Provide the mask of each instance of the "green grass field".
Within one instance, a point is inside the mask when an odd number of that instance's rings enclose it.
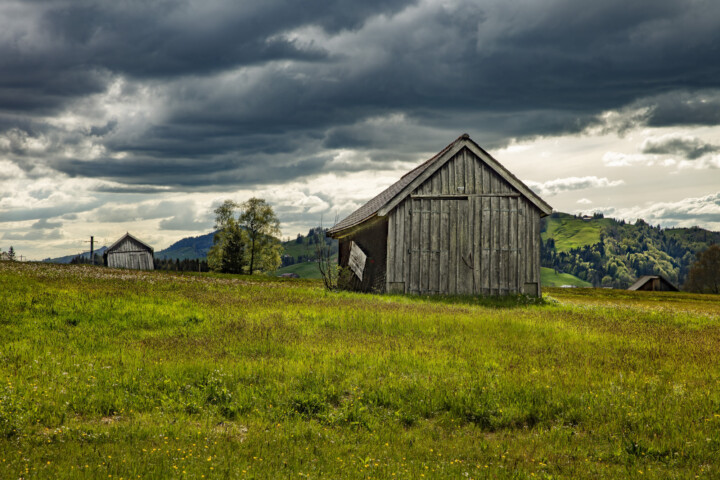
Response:
[[[720,474],[720,301],[712,296],[585,289],[545,289],[545,302],[464,298],[434,298],[325,292],[317,281],[254,277],[109,270],[98,267],[0,262],[0,478],[135,479],[420,478],[594,478],[718,478]]]
[[[541,285],[544,287],[560,287],[566,285],[570,285],[578,287],[592,287],[591,283],[582,280],[570,274],[564,273],[556,273],[552,268],[541,267]]]

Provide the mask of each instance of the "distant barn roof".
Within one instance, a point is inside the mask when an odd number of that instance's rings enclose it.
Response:
[[[437,154],[406,174],[399,180],[328,230],[331,235],[356,226],[376,215],[384,216],[382,210],[388,206],[392,206],[410,194],[413,188],[407,188],[427,170],[436,170],[464,148],[467,148],[480,158],[498,174],[514,187],[536,206],[541,211],[543,216],[551,214],[553,209],[535,193],[472,140],[468,134],[463,134]]]
[[[637,281],[628,288],[628,290],[638,290],[651,280],[659,279],[662,282],[668,286],[671,290],[678,291],[679,289],[669,281],[663,277],[659,275],[646,275],[640,277]]]
[[[154,252],[154,249],[146,243],[140,240],[128,233],[124,235],[106,249],[106,252],[110,252],[123,242],[127,238],[131,239],[147,249],[151,252]]]

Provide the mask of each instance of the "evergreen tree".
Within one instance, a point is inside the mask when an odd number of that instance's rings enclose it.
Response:
[[[225,236],[222,256],[221,267],[221,272],[239,274],[243,273],[245,252],[246,248],[246,238],[244,238],[243,231],[235,226],[229,229]]]

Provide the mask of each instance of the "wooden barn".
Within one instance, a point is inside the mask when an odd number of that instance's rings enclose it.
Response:
[[[331,228],[327,234],[339,240],[339,265],[346,268],[342,286],[353,290],[421,294],[468,294],[497,295],[523,293],[537,296],[541,295],[540,276],[540,218],[551,214],[552,208],[465,134],[428,160],[406,174],[397,182]]]
[[[627,290],[640,291],[679,291],[679,289],[664,277],[657,275],[646,275],[641,277],[632,285]]]
[[[128,233],[126,234],[110,246],[103,254],[104,265],[111,268],[122,268],[142,270],[154,270],[154,252],[153,248]]]

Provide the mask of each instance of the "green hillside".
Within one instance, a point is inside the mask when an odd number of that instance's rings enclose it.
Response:
[[[284,273],[294,273],[298,274],[301,278],[316,279],[321,278],[319,269],[316,262],[303,262],[301,263],[295,264],[284,267],[282,267],[275,272],[275,275],[278,276]],[[336,262],[338,257],[334,257]]]
[[[584,219],[569,214],[561,213],[555,213],[544,222],[544,227],[541,233],[541,238],[544,243],[550,238],[554,239],[555,249],[559,252],[594,244],[600,241],[601,235],[609,225],[613,224],[614,220],[602,218]]]
[[[682,286],[697,253],[720,241],[720,233],[708,231],[697,227],[682,229],[664,229],[639,220],[632,224],[596,215],[591,218],[583,218],[557,212],[543,219],[541,230],[542,243],[541,254],[541,266],[572,275],[595,286],[626,288],[642,275],[661,275],[677,286]]]
[[[590,283],[582,280],[570,274],[564,273],[556,273],[552,268],[541,267],[541,285],[544,287],[560,287],[568,285],[579,287],[593,287]]]
[[[155,252],[155,257],[159,259],[166,259],[192,260],[197,259],[206,260],[208,251],[213,246],[215,231],[204,235],[193,237],[186,237],[176,242],[166,249]]]
[[[320,274],[316,262],[316,253],[319,242],[324,242],[326,250],[327,248],[332,258],[337,261],[338,241],[325,236],[325,231],[317,227],[309,230],[307,235],[298,235],[296,239],[288,241],[282,243],[283,248],[282,263],[281,267],[273,274],[278,275],[285,273],[297,273],[301,278],[320,279]]]

